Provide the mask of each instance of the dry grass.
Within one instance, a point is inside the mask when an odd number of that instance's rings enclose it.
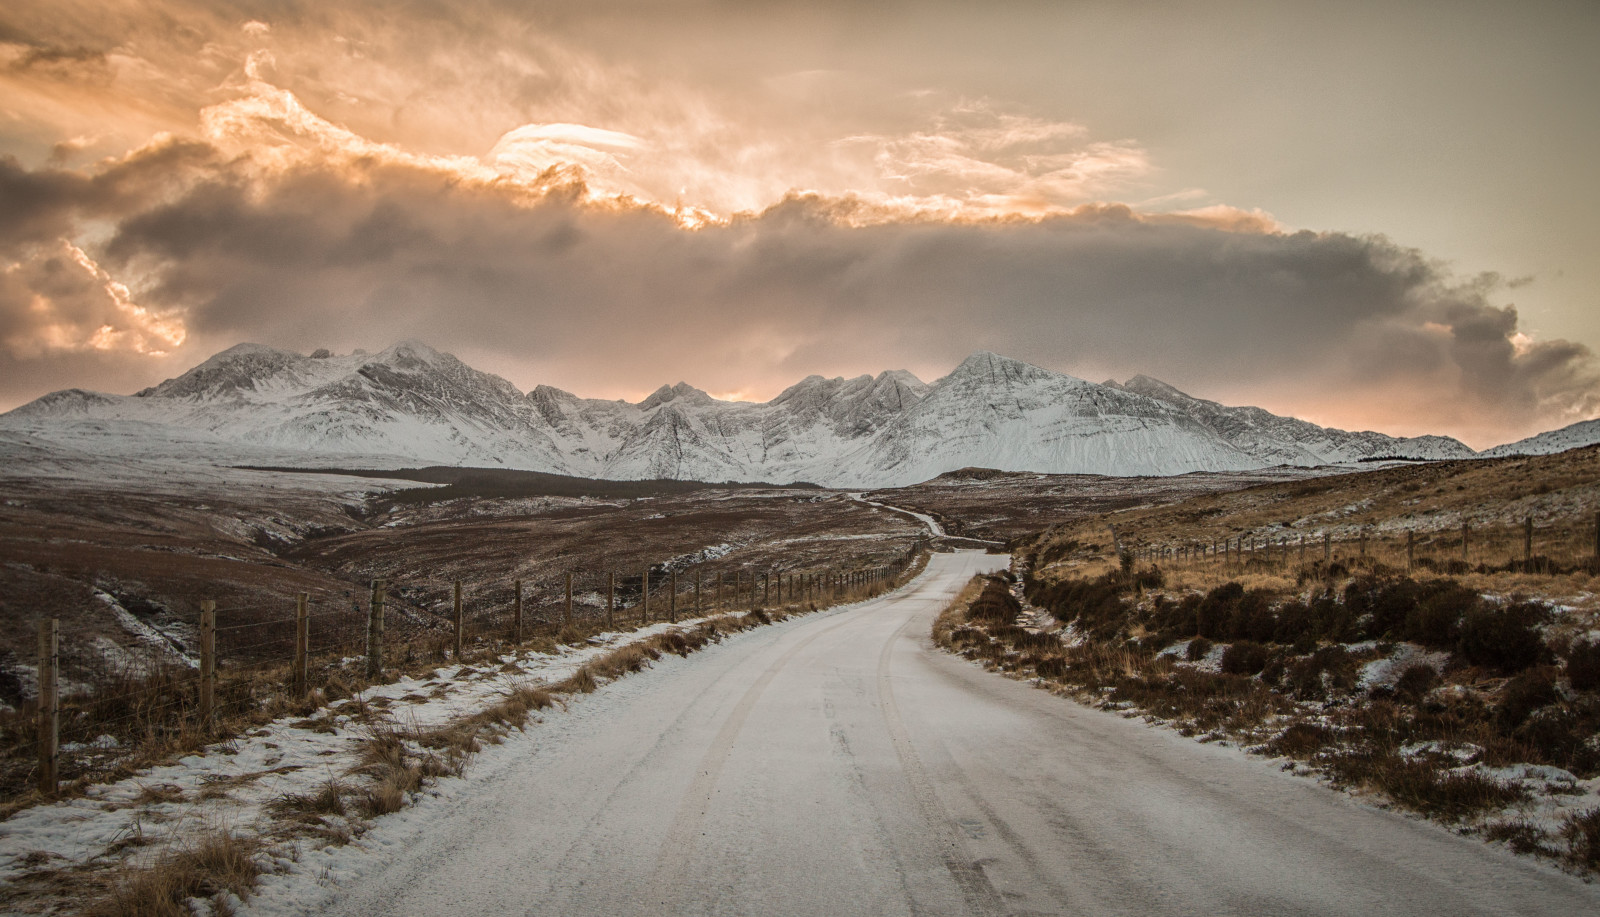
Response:
[[[277,817],[320,824],[326,816],[343,816],[347,815],[346,797],[352,790],[341,781],[331,778],[320,786],[318,790],[309,794],[282,794],[268,804],[268,811]]]
[[[190,917],[193,912],[188,903],[193,898],[211,898],[213,913],[232,913],[230,896],[241,899],[251,892],[262,870],[256,856],[261,847],[260,841],[225,831],[206,831],[189,843],[166,850],[149,867],[131,868],[105,899],[92,903],[85,912],[93,917]]]
[[[1190,735],[1225,739],[1317,769],[1336,784],[1382,796],[1395,805],[1591,871],[1600,845],[1600,811],[1569,818],[1563,834],[1550,835],[1530,821],[1493,816],[1531,798],[1522,786],[1461,765],[1464,759],[1491,768],[1533,763],[1563,768],[1583,779],[1600,773],[1592,738],[1600,727],[1600,679],[1591,683],[1585,632],[1600,624],[1600,570],[1594,562],[1596,507],[1600,505],[1600,447],[1539,459],[1431,464],[1267,485],[1102,516],[1023,539],[1014,547],[1031,597],[1086,642],[1068,647],[1051,634],[1033,633],[973,601],[967,613],[942,615],[934,631],[941,643],[988,666],[1103,706],[1142,713]],[[1367,691],[1357,685],[1361,666],[1389,656],[1401,639],[1434,654],[1435,663],[1407,668]],[[1211,540],[1238,539],[1272,545],[1271,549],[1211,556]],[[1523,564],[1521,519],[1535,519],[1534,563]],[[1200,663],[1214,641],[1222,647],[1221,672]],[[1107,543],[1112,524],[1129,552],[1115,556]],[[1461,559],[1461,522],[1469,524],[1469,565]],[[1328,561],[1320,537],[1299,537],[1328,531],[1336,538]],[[1416,532],[1409,565],[1405,532]],[[1563,606],[1557,614],[1530,597]],[[1204,544],[1206,551],[1165,549]]]

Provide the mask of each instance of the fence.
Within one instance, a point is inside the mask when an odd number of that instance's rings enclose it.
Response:
[[[313,710],[319,690],[379,681],[397,666],[464,658],[470,651],[512,649],[532,640],[581,639],[598,632],[762,607],[821,607],[897,585],[913,567],[914,552],[886,565],[845,570],[784,571],[643,569],[634,574],[574,570],[553,581],[530,583],[515,579],[503,593],[468,594],[459,580],[448,583],[375,580],[360,592],[299,592],[292,603],[255,603],[218,607],[214,601],[200,601],[196,618],[165,631],[114,639],[93,636],[95,651],[121,660],[114,683],[65,697],[60,688],[59,620],[44,619],[39,626],[39,694],[35,709],[22,708],[0,726],[7,771],[0,788],[9,797],[31,784],[47,797],[57,795],[61,782],[113,767],[127,742],[190,745],[216,734],[219,719],[242,714],[259,718]]]
[[[1329,527],[1312,532],[1241,535],[1207,541],[1195,540],[1153,543],[1131,539],[1122,548],[1137,561],[1172,565],[1207,564],[1246,568],[1286,569],[1309,562],[1369,562],[1407,570],[1426,569],[1454,573],[1495,571],[1552,574],[1578,570],[1600,571],[1600,512],[1590,522],[1587,517],[1547,521],[1539,525],[1529,516],[1519,525],[1474,525],[1467,523],[1451,528],[1380,530],[1369,527],[1337,532]]]

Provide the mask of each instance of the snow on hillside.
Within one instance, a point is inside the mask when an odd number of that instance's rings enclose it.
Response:
[[[1382,457],[1397,457],[1421,459],[1453,459],[1473,457],[1475,451],[1453,438],[1438,436],[1398,438],[1370,431],[1352,433],[1274,414],[1257,407],[1227,407],[1216,402],[1194,398],[1159,380],[1139,374],[1121,385],[1107,383],[1126,391],[1142,394],[1178,407],[1235,447],[1267,464],[1313,465],[1342,463]]]
[[[1519,441],[1494,447],[1481,453],[1482,457],[1502,457],[1516,455],[1537,455],[1550,454],[1600,443],[1600,418],[1573,423],[1568,426],[1536,435]]]
[[[128,397],[72,389],[55,392],[0,417],[8,455],[34,458],[9,464],[25,470],[41,450],[129,459],[183,459],[221,464],[276,464],[387,467],[422,464],[504,467],[600,478],[812,482],[831,486],[880,487],[915,483],[964,466],[1056,473],[1158,475],[1346,462],[1380,456],[1457,459],[1473,452],[1447,437],[1395,438],[1376,433],[1349,433],[1247,407],[1236,408],[1194,398],[1147,376],[1101,385],[989,353],[976,353],[931,386],[902,370],[849,379],[809,376],[766,403],[722,402],[685,383],[662,387],[640,403],[588,399],[544,385],[524,394],[505,379],[475,369],[420,342],[405,341],[379,353],[303,355],[249,343],[227,349],[177,377]]]

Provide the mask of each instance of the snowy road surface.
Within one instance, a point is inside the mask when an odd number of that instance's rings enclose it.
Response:
[[[969,553],[935,556],[929,572],[900,595],[755,631],[698,655],[621,680],[486,754],[460,789],[379,822],[363,854],[346,847],[318,885],[306,876],[271,879],[252,905],[262,913],[308,910],[353,915],[514,914],[588,915],[1297,914],[1600,914],[1600,890],[1541,865],[1415,820],[1365,807],[1261,760],[1057,698],[932,649],[930,621],[973,572],[1004,559]]]

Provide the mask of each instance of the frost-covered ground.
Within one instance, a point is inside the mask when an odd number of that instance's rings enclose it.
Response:
[[[503,700],[517,685],[546,686],[562,682],[595,657],[671,630],[693,628],[701,619],[656,624],[633,632],[600,634],[584,646],[561,646],[555,654],[524,652],[467,665],[452,664],[365,690],[310,717],[279,720],[170,764],[112,783],[90,787],[83,797],[26,809],[10,817],[0,829],[0,889],[0,910],[20,908],[23,896],[39,907],[39,886],[69,896],[89,872],[150,864],[171,844],[187,842],[203,830],[221,830],[278,840],[268,854],[282,868],[317,844],[306,838],[285,836],[283,818],[271,810],[275,800],[314,795],[331,781],[358,788],[363,778],[351,774],[360,764],[363,744],[382,728],[423,729],[450,724]],[[329,818],[330,827],[359,835],[364,826],[354,816]]]

